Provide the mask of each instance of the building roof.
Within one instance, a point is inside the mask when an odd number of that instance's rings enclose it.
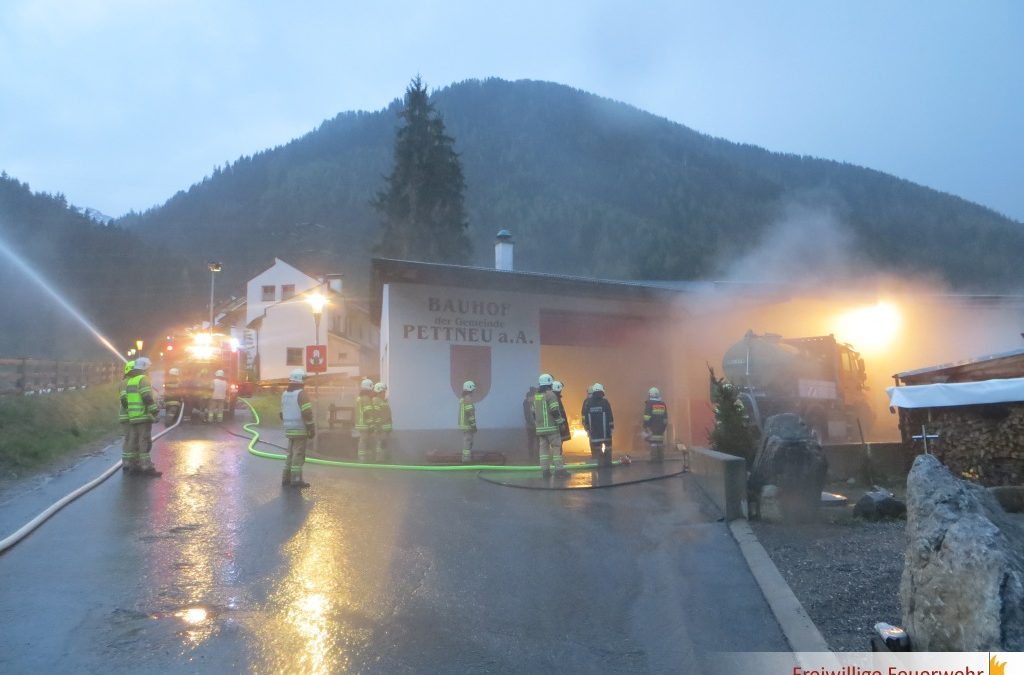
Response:
[[[930,408],[1020,402],[1024,402],[1024,378],[1011,378],[980,381],[926,384],[891,387],[887,388],[891,406],[902,408]]]
[[[981,356],[965,360],[898,373],[894,377],[897,384],[908,385],[915,385],[952,382],[975,382],[985,380],[1015,378],[1024,376],[1024,347],[1014,350]]]

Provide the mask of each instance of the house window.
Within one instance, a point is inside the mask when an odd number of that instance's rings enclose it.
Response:
[[[335,352],[334,365],[343,365],[347,359],[347,352]]]
[[[286,365],[291,366],[304,366],[304,356],[302,348],[292,348],[287,348]]]
[[[287,300],[295,296],[295,284],[286,284],[281,286],[281,297],[282,301]]]
[[[276,287],[272,285],[263,285],[262,288],[262,302],[271,302],[275,301],[276,297]]]

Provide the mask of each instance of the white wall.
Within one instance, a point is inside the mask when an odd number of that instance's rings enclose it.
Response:
[[[246,290],[246,326],[254,320],[262,316],[266,308],[281,301],[281,285],[294,284],[296,295],[320,285],[318,280],[305,274],[282,260],[275,258],[274,264],[269,268],[249,281]],[[267,302],[262,300],[262,289],[264,285],[275,287],[275,300]]]

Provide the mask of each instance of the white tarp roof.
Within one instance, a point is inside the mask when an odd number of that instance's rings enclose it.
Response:
[[[891,406],[902,408],[923,408],[974,405],[1014,402],[1024,402],[1024,378],[1012,378],[958,383],[945,383],[891,387],[887,388]]]

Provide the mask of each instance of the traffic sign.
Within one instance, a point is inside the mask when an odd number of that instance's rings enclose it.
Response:
[[[306,348],[306,364],[305,368],[308,373],[322,373],[327,371],[327,345],[308,345]]]

